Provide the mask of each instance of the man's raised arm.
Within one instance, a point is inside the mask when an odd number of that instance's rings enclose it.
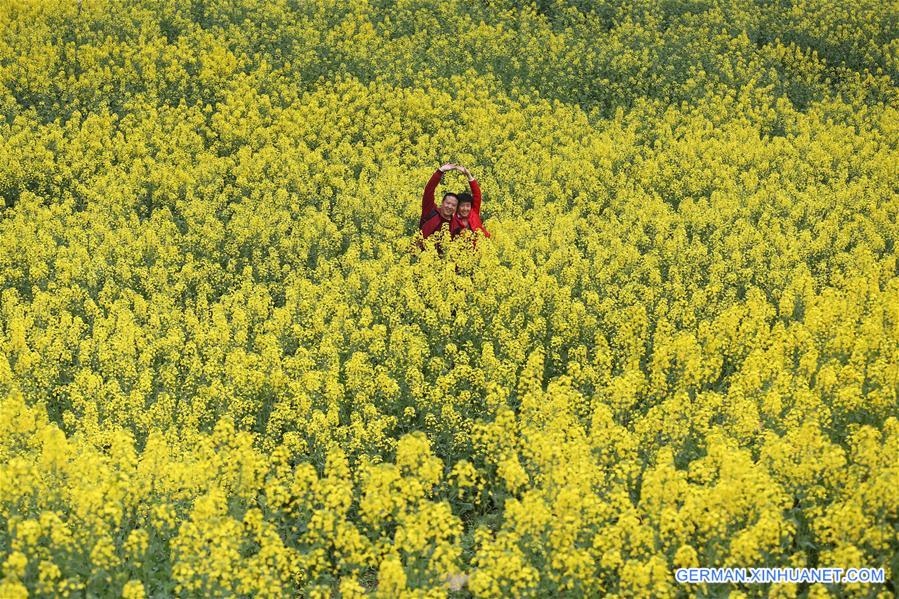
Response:
[[[453,163],[446,163],[438,168],[432,175],[425,187],[422,198],[422,202],[421,219],[426,218],[429,213],[436,209],[435,198],[435,190],[441,179],[444,172],[455,167]]]

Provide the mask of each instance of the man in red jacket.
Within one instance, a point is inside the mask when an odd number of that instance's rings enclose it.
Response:
[[[464,193],[458,194],[457,199],[458,206],[450,225],[451,236],[454,238],[466,230],[471,231],[481,231],[486,237],[490,236],[480,219],[480,209],[482,197],[478,182],[465,166],[458,166],[454,169],[462,173],[467,177],[472,194]]]
[[[449,227],[458,205],[458,195],[451,192],[445,192],[439,209],[435,204],[434,195],[436,188],[445,172],[457,169],[456,164],[446,163],[438,168],[433,174],[426,185],[422,199],[421,214],[419,226],[423,237],[426,238],[445,226]]]

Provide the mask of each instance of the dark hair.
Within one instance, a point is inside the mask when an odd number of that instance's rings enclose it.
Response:
[[[458,201],[457,205],[461,205],[463,203],[468,203],[473,204],[473,198],[471,194],[467,192],[463,192],[456,195]]]
[[[446,199],[449,195],[457,199],[457,206],[460,199],[460,195],[453,192],[449,191],[445,192],[443,196],[442,201]]]

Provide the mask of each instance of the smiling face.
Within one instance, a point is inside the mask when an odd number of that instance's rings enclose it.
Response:
[[[463,220],[467,219],[471,211],[472,207],[472,202],[462,202],[458,204],[457,211],[458,216]]]
[[[444,196],[439,211],[445,219],[450,219],[456,211],[458,200],[456,196],[452,194],[448,194]]]

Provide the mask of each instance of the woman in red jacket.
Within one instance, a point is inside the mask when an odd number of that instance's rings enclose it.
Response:
[[[466,176],[472,193],[461,193],[457,195],[457,207],[450,224],[450,234],[454,238],[466,231],[480,231],[487,237],[491,236],[481,222],[480,211],[482,197],[480,188],[477,181],[465,166],[454,166],[453,170],[460,172]]]

